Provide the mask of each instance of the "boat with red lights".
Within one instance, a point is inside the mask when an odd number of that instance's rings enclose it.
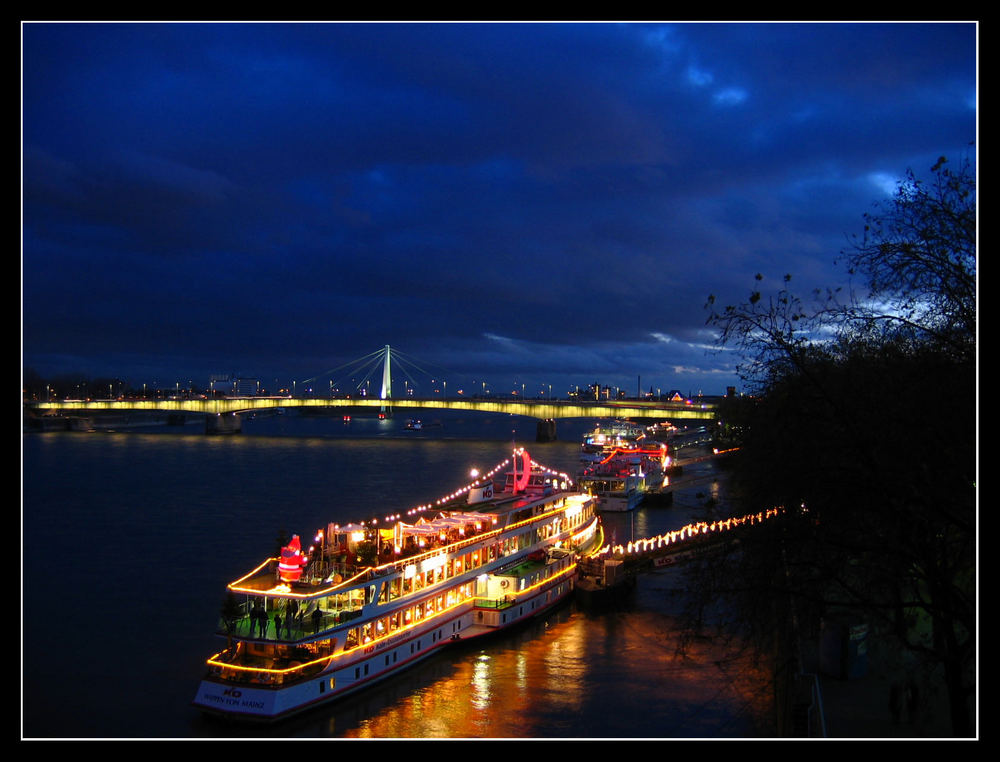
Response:
[[[637,424],[627,420],[614,420],[609,422],[597,422],[593,430],[584,435],[581,447],[581,461],[586,462],[592,462],[600,460],[615,449],[635,446],[645,435],[644,429]]]
[[[540,466],[523,450],[515,450],[513,458],[444,499],[381,522],[328,526],[316,534],[315,545],[304,551],[296,536],[277,558],[270,558],[230,585],[217,634],[226,640],[226,648],[207,659],[207,671],[193,702],[201,711],[236,719],[274,721],[351,694],[392,676],[454,642],[495,633],[542,614],[568,598],[576,587],[578,558],[600,538],[594,497],[574,488],[568,476]]]
[[[657,441],[662,441],[667,442],[671,439],[679,434],[680,430],[674,424],[669,421],[662,421],[664,422],[655,423],[646,427],[646,434],[648,438]]]
[[[649,443],[644,445],[617,447],[605,454],[603,458],[584,468],[578,476],[578,485],[598,498],[598,512],[625,512],[635,510],[647,499],[671,494],[664,491],[668,483],[667,472],[671,463],[667,445],[663,443]]]

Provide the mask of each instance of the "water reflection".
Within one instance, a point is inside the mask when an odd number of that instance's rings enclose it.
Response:
[[[208,721],[189,706],[206,658],[219,645],[212,634],[223,588],[271,549],[280,528],[308,533],[330,521],[356,520],[410,507],[451,490],[472,464],[487,469],[509,454],[509,438],[428,441],[321,438],[307,426],[303,438],[267,434],[215,438],[193,433],[43,434],[24,437],[24,545],[37,550],[24,559],[24,719],[26,736],[67,737],[643,738],[756,736],[767,682],[711,643],[701,644],[691,660],[678,659],[671,617],[685,586],[672,572],[643,575],[630,606],[598,616],[566,606],[543,620],[487,641],[462,643],[362,694],[271,728],[232,726]],[[701,517],[705,494],[717,495],[714,486],[706,485],[676,496],[674,506],[606,517],[608,529],[622,539],[659,534]],[[574,473],[580,445],[568,440],[529,447],[539,462]],[[83,623],[68,641],[62,629],[48,626],[54,610],[63,622]],[[79,677],[70,696],[63,691],[67,663]]]
[[[538,622],[488,641],[461,643],[382,688],[374,688],[356,699],[348,699],[302,721],[294,735],[357,738],[630,738],[753,737],[765,731],[769,708],[767,676],[710,640],[699,643],[687,657],[678,655],[673,621],[665,615],[636,606],[612,612],[591,615],[570,605]]]

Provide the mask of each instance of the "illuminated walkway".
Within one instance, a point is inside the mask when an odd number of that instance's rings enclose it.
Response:
[[[643,566],[651,562],[663,561],[668,562],[706,549],[721,542],[728,542],[735,538],[734,530],[756,526],[783,513],[782,509],[775,508],[744,516],[704,522],[696,522],[658,536],[631,541],[626,544],[605,545],[597,553],[597,558],[622,560],[631,566]]]

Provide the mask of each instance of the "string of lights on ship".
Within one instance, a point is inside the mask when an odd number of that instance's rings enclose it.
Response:
[[[784,508],[772,508],[765,511],[709,522],[694,522],[679,529],[652,537],[631,541],[626,544],[605,545],[598,551],[598,555],[626,556],[640,554],[664,548],[672,544],[698,537],[703,537],[731,530],[743,526],[750,526],[762,523],[783,513]],[[473,470],[474,481],[433,502],[411,508],[405,515],[411,516],[437,508],[467,493],[471,490],[489,481],[493,475],[510,464],[512,460],[508,458],[481,476]],[[571,484],[573,480],[564,472],[557,472],[531,459],[531,465],[557,477],[566,484]],[[401,518],[403,514],[395,514],[385,517],[384,521],[390,523]],[[372,519],[370,524],[378,525],[378,519]],[[360,522],[363,527],[367,522]],[[523,449],[516,454],[522,454]]]
[[[448,503],[491,480],[494,474],[511,464],[511,460],[509,457],[481,476],[475,469],[472,474],[474,481],[450,493],[439,498],[434,502],[417,506],[407,511],[406,515],[411,517],[436,508]],[[539,463],[532,459],[530,465],[541,469],[559,480],[564,487],[573,483],[570,477],[564,472],[558,472]],[[390,523],[401,519],[404,514],[398,513],[384,517],[383,522]],[[368,522],[358,522],[363,526],[368,524],[377,525],[379,519],[372,519]],[[520,455],[525,451],[521,448],[516,454]]]

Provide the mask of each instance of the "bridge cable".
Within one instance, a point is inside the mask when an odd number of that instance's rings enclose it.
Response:
[[[394,356],[393,358],[395,362],[394,367],[401,369],[406,378],[410,381],[414,388],[418,385],[418,383],[406,368],[407,363],[400,358]],[[424,374],[429,375],[419,367],[413,366],[417,370]]]
[[[390,350],[394,360],[404,359],[408,361],[421,372],[429,376],[432,375],[427,371],[423,370],[416,362],[417,358],[394,349]],[[448,375],[460,378],[468,374],[461,374],[455,371],[433,364],[429,364]],[[420,362],[425,362],[421,360]]]
[[[386,350],[382,347],[368,354],[302,381],[300,383],[307,384],[347,368],[356,373],[365,370],[367,374],[357,388],[367,381],[384,356]],[[432,374],[416,362],[417,358],[395,349],[390,348],[391,359],[396,363],[403,363],[402,368],[409,381],[416,387],[418,381],[405,369],[407,365],[429,378]],[[441,366],[432,364],[428,367],[433,367],[452,377],[463,379],[468,374],[461,374]],[[339,380],[333,379],[332,384],[337,385]]]
[[[372,374],[380,366],[380,358],[376,357],[367,368],[367,373],[355,387],[356,390],[360,390],[363,385],[369,380]]]
[[[384,349],[381,349],[357,359],[347,362],[342,365],[319,374],[313,377],[300,382],[304,384],[314,381],[319,378],[326,376],[349,366],[354,366],[368,360],[373,357],[384,353]]]
[[[384,350],[379,350],[346,363],[310,378],[302,381],[301,383],[306,384],[333,373],[346,368],[361,370],[364,363],[371,361],[376,364],[380,358],[384,354]]]

